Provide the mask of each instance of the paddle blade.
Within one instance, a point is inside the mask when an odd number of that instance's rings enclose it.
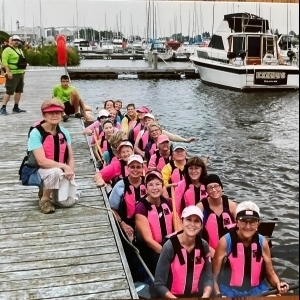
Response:
[[[258,233],[264,236],[266,236],[271,237],[273,233],[275,226],[276,223],[274,222],[266,221],[262,221],[259,226],[258,229]]]
[[[299,244],[292,244],[290,245],[276,245],[271,248],[271,256],[273,257],[286,259],[290,259],[299,258]]]

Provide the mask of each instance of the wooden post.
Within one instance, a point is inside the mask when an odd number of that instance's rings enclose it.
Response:
[[[159,53],[155,52],[153,54],[153,66],[154,70],[157,70],[158,68],[157,64],[158,60],[158,54]]]

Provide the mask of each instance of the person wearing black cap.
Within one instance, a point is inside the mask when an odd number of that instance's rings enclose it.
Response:
[[[213,253],[218,244],[219,239],[231,229],[235,227],[236,203],[228,199],[227,195],[223,195],[223,186],[219,176],[214,174],[210,174],[203,178],[203,183],[205,187],[208,197],[203,199],[197,205],[203,212],[204,216],[203,227],[203,237],[208,243],[211,248],[211,252]]]
[[[232,231],[221,238],[216,249],[213,261],[213,273],[215,280],[214,291],[217,296],[234,297],[242,297],[257,296],[269,289],[268,282],[272,287],[277,289],[279,294],[283,294],[288,291],[289,286],[286,282],[280,281],[273,268],[271,257],[270,249],[266,238],[257,233],[260,217],[260,211],[258,206],[254,203],[250,201],[246,201],[239,204],[236,209],[236,230]],[[225,258],[225,264],[223,264]]]

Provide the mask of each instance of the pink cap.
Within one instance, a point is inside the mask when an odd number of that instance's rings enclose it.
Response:
[[[150,109],[149,109],[145,106],[141,106],[140,108],[136,110],[137,112],[144,113],[151,113]]]
[[[163,181],[163,179],[162,175],[159,171],[153,170],[154,171],[150,171],[146,174],[145,178],[145,182],[148,180],[146,180],[150,175],[154,175],[159,179]]]
[[[169,142],[170,141],[168,136],[163,134],[162,134],[158,137],[157,142],[158,145],[164,142],[168,141]]]
[[[42,110],[43,113],[50,112],[62,112],[65,110],[60,106],[56,105],[52,105],[48,107],[47,107]]]
[[[133,150],[133,146],[130,141],[124,141],[122,142],[121,142],[119,146],[118,145],[117,150],[120,150],[122,148],[120,147],[126,146],[131,147]]]
[[[200,208],[196,206],[192,205],[190,206],[189,206],[185,208],[184,209],[181,216],[182,218],[186,218],[192,215],[198,215],[201,220],[203,223],[203,214]]]
[[[130,156],[129,157],[127,164],[128,165],[130,165],[133,161],[134,163],[134,161],[139,163],[142,164],[143,164],[143,159],[140,155],[134,154]]]

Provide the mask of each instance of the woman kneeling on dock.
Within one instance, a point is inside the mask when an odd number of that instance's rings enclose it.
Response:
[[[74,181],[74,161],[70,135],[66,129],[58,125],[62,120],[64,109],[64,105],[58,99],[54,98],[53,99],[44,101],[41,108],[44,120],[30,131],[28,142],[28,159],[22,170],[22,182],[28,174],[30,178],[30,169],[36,169],[42,181],[41,182],[39,194],[40,199],[39,204],[40,208],[43,213],[52,213],[56,210],[54,205],[69,207],[75,203],[76,185]]]
[[[212,267],[208,244],[200,237],[199,233],[202,227],[203,217],[202,211],[197,206],[189,206],[183,209],[181,223],[182,230],[171,236],[169,240],[164,244],[157,266],[155,273],[154,289],[151,292],[153,297],[167,298],[186,297],[196,297],[209,298],[212,291],[213,285]]]

